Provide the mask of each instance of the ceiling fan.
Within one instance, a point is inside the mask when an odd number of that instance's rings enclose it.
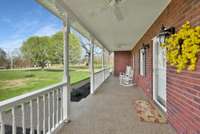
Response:
[[[116,18],[120,21],[124,19],[124,16],[121,11],[120,5],[124,3],[123,2],[127,1],[125,0],[109,0],[109,6],[111,7],[114,14]]]
[[[118,21],[120,21],[124,20],[124,14],[123,16],[121,9],[121,5],[127,0],[104,0],[104,1],[106,5],[106,7],[102,7],[95,10],[92,14],[94,16],[98,15],[100,12],[105,12],[103,11],[111,10],[115,16]]]

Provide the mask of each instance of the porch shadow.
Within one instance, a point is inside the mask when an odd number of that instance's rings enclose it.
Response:
[[[134,134],[132,133],[139,134],[176,134],[175,130],[168,124],[157,124],[142,122],[138,118],[133,104],[135,100],[142,99],[147,100],[142,91],[142,90],[137,87],[124,87],[120,86],[118,78],[112,76],[100,86],[98,90],[95,95],[90,95],[86,98],[77,103],[71,102],[71,122],[67,124],[60,130],[59,134],[67,134],[65,133],[74,134]]]
[[[90,93],[90,82],[89,82],[84,85],[78,88],[73,88],[71,92],[71,101],[74,102],[78,102],[87,97]]]

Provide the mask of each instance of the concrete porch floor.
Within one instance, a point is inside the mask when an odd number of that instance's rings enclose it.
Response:
[[[118,78],[111,76],[97,91],[95,95],[90,95],[85,99],[78,103],[71,103],[71,123],[65,124],[63,128],[58,132],[61,134],[176,134],[175,130],[168,124],[157,124],[142,122],[139,119],[136,114],[133,103],[134,103],[134,100],[141,99],[147,99],[139,88],[135,87],[124,87],[119,85]]]

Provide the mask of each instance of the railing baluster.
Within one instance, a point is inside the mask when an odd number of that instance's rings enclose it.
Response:
[[[30,100],[30,134],[33,134],[34,133],[33,124],[33,100]]]
[[[5,134],[5,131],[3,117],[2,112],[0,112],[0,132],[1,134]]]
[[[63,92],[61,91],[64,91],[60,88],[59,87],[60,92],[59,90],[60,94],[60,121],[64,120],[63,119],[63,96],[62,98],[63,94],[62,96]]]
[[[50,103],[51,105],[50,100],[50,91],[48,94],[48,131],[50,134],[51,130],[51,121],[50,123],[51,117],[51,109],[50,105],[51,107]]]
[[[26,134],[27,132],[27,128],[30,128],[29,133],[32,134],[36,133],[39,134],[43,131],[43,134],[48,133],[53,133],[59,126],[64,121],[63,110],[63,86],[66,85],[66,82],[63,82],[47,88],[45,88],[40,91],[35,91],[29,94],[16,97],[11,100],[7,101],[2,101],[0,104],[0,134],[5,134],[6,132],[5,124],[5,120],[3,117],[5,109],[6,110],[11,109],[9,113],[10,115],[11,113],[11,118],[10,123],[11,121],[12,133],[10,134],[14,134],[19,133],[17,127],[21,126],[21,130],[20,130],[22,134]],[[18,119],[18,116],[18,112],[22,112],[21,113]],[[28,122],[25,121],[28,120]],[[20,124],[17,123],[20,122]]]
[[[25,104],[23,104],[25,103],[21,104],[22,118],[22,133],[25,134],[26,134],[25,120]]]
[[[12,110],[12,134],[16,134],[16,124],[15,111],[15,107],[13,107]]]
[[[37,134],[40,134],[40,97],[38,95],[37,100]]]
[[[52,126],[54,129],[55,125],[55,90],[53,90],[52,97],[52,102],[53,100],[52,105],[53,103],[52,110],[53,108],[52,117],[53,115],[52,122]]]
[[[56,111],[57,109],[56,116],[56,122],[58,125],[59,121],[59,90],[58,88],[56,92],[57,92],[56,98],[57,102],[57,106]]]
[[[46,100],[45,96],[47,95],[43,95],[43,134],[47,133],[46,132]]]

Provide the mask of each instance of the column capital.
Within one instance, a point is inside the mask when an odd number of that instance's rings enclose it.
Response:
[[[94,36],[92,35],[90,35],[90,40],[93,44],[95,40],[96,40]]]
[[[70,32],[70,24],[68,23],[63,22],[63,28],[62,29],[64,33],[66,32]]]

